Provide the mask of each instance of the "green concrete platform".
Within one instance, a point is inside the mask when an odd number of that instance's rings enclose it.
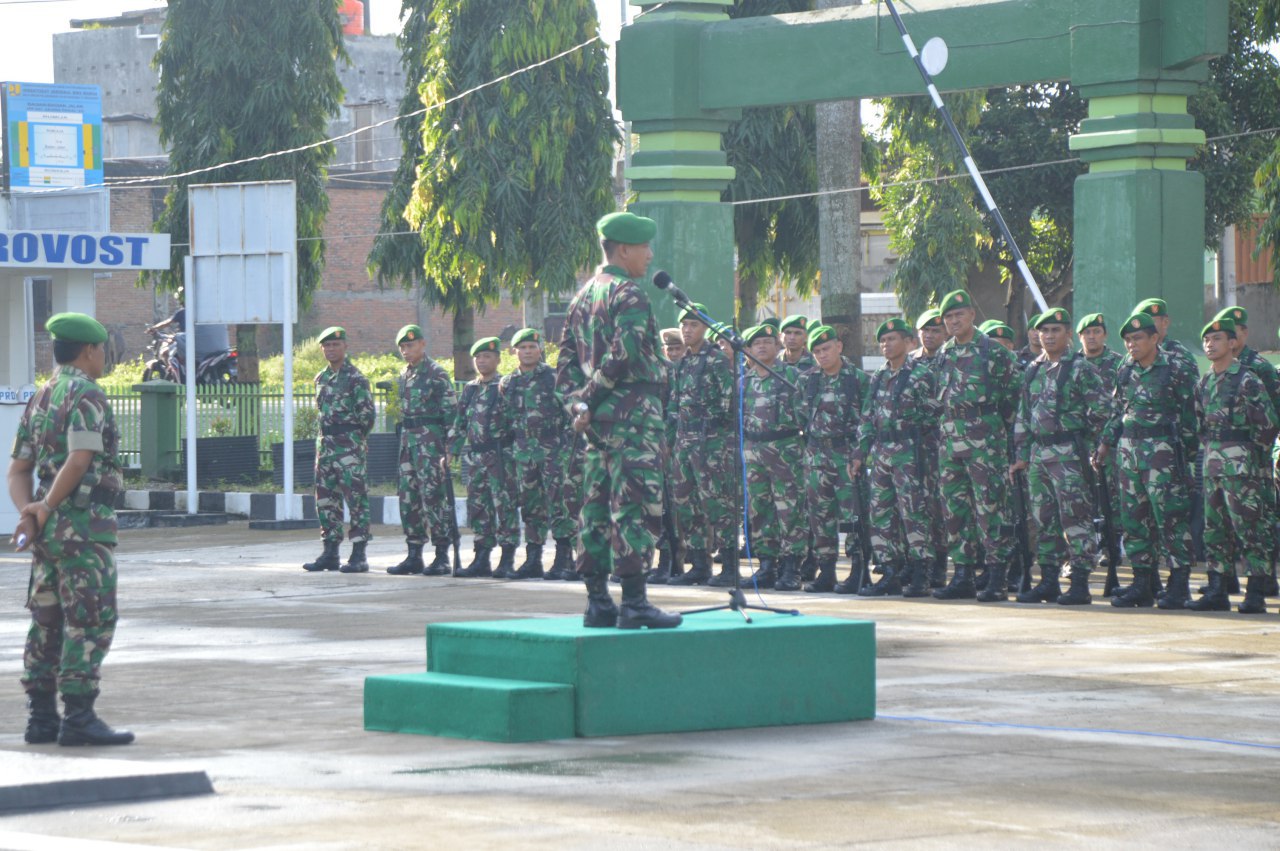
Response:
[[[574,735],[587,737],[852,721],[875,717],[875,636],[872,622],[819,617],[753,614],[755,622],[749,625],[735,612],[690,615],[678,630],[642,631],[583,628],[580,617],[432,624],[427,627],[427,674],[367,678],[365,728],[504,741],[525,741]],[[557,720],[549,716],[555,701],[572,699],[570,716]],[[536,691],[550,683],[570,687],[552,696]],[[518,717],[527,710],[533,714],[527,721]],[[528,709],[538,694],[538,710]]]

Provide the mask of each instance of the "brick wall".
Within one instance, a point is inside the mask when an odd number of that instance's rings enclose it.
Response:
[[[118,360],[130,360],[141,354],[149,339],[144,327],[170,315],[177,304],[164,295],[157,297],[151,287],[140,288],[138,284],[139,272],[104,272],[95,277],[96,318],[110,331]],[[141,188],[119,188],[111,192],[110,211],[111,229],[116,232],[141,233],[150,232],[163,200],[163,189]]]

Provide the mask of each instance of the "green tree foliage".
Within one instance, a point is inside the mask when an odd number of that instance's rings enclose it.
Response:
[[[1255,178],[1263,213],[1265,217],[1259,230],[1259,248],[1271,247],[1274,257],[1280,258],[1280,137],[1272,133],[1269,152],[1257,171]],[[1257,5],[1257,35],[1261,41],[1274,41],[1280,38],[1280,0],[1258,0]],[[1280,287],[1280,261],[1273,263],[1274,283]],[[1280,98],[1280,80],[1270,92],[1270,98],[1273,103]]]
[[[734,206],[734,224],[740,287],[739,326],[754,324],[757,301],[777,279],[793,282],[798,295],[808,297],[817,285],[819,262],[818,215],[816,201],[811,198]],[[812,192],[817,186],[814,113],[813,105],[787,106],[744,109],[742,119],[729,126],[722,139],[728,163],[735,168],[735,178],[721,196],[725,202]],[[813,10],[813,0],[737,0],[730,12],[732,19]]]
[[[595,44],[429,111],[421,117],[421,154],[403,217],[420,236],[424,285],[435,290],[446,307],[482,309],[502,294],[559,293],[575,287],[578,272],[596,262],[600,254],[594,226],[600,215],[614,208],[611,173],[615,147],[620,139],[608,100],[607,54],[603,44]],[[418,68],[409,74],[420,82],[420,104],[432,106],[587,41],[597,34],[598,22],[592,0],[457,0],[447,3],[404,0],[405,14],[424,34]],[[408,283],[402,263],[392,267],[377,253],[371,260],[376,272]]]
[[[337,114],[343,94],[334,62],[346,59],[335,0],[170,0],[154,64],[160,73],[156,107],[161,142],[169,152],[170,175],[320,142],[326,138],[328,121]],[[171,268],[157,276],[161,288],[174,289],[180,284],[188,234],[187,187],[192,183],[293,180],[297,185],[298,277],[300,300],[306,306],[320,282],[324,264],[323,226],[329,205],[326,192],[327,166],[335,154],[331,143],[306,150],[172,181],[156,230],[170,233],[174,246]]]

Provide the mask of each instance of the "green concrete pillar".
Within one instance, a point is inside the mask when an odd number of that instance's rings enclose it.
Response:
[[[1170,334],[1196,350],[1203,319],[1203,280],[1205,187],[1202,174],[1186,170],[1187,161],[1206,139],[1186,111],[1187,96],[1196,84],[1151,85],[1155,91],[1140,93],[1098,93],[1082,88],[1089,101],[1089,116],[1069,145],[1089,166],[1089,173],[1078,178],[1075,185],[1075,313],[1102,311],[1115,329],[1137,302],[1153,296],[1167,300],[1174,322]]]
[[[735,299],[735,249],[732,208],[720,202],[721,193],[735,176],[721,147],[721,133],[741,114],[739,110],[703,110],[698,103],[700,37],[705,24],[726,21],[732,0],[631,0],[646,11],[624,30],[618,49],[618,100],[638,143],[625,173],[636,198],[628,207],[636,213],[654,218],[658,225],[651,271],[666,269],[682,290],[707,306],[712,317],[733,322]],[[665,327],[675,324],[675,312],[669,295],[647,286],[660,324]]]
[[[164,479],[182,471],[182,451],[179,424],[179,398],[185,391],[183,385],[168,381],[157,380],[133,385],[133,389],[141,394],[141,468],[144,476],[151,479]]]

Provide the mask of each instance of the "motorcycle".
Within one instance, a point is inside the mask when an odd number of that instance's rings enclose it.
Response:
[[[146,347],[145,364],[142,380],[147,381],[159,379],[185,384],[185,368],[176,343],[176,335],[168,334],[149,328],[148,332],[152,338]],[[196,384],[207,385],[231,384],[237,380],[237,352],[235,348],[210,354],[197,361]]]

